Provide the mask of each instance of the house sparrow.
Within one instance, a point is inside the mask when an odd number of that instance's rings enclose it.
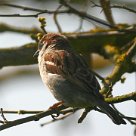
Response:
[[[98,107],[111,118],[114,123],[118,125],[122,124],[126,124],[126,123],[118,113],[113,108],[109,106],[109,104],[105,102],[103,96],[99,93],[100,87],[100,86],[97,80],[91,71],[90,71],[88,66],[84,59],[80,55],[73,51],[66,37],[60,34],[50,33],[48,33],[43,36],[40,41],[38,47],[39,54],[38,59],[40,74],[45,85],[47,85],[51,92],[57,100],[63,103],[63,105],[70,107],[84,108],[86,109],[93,106]]]

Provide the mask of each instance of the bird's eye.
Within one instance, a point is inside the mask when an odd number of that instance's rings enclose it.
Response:
[[[38,46],[38,50],[41,50],[44,44],[41,42],[39,42]]]

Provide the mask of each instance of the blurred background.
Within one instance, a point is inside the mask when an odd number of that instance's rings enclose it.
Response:
[[[0,70],[0,108],[3,108],[5,110],[45,110],[49,108],[49,107],[57,101],[54,98],[43,84],[40,77],[37,65],[29,65],[25,66],[5,67]],[[120,135],[125,136],[134,136],[134,127],[129,123],[125,125],[118,126],[112,123],[112,122],[106,115],[93,111],[92,110],[81,124],[77,124],[77,121],[82,112],[82,110],[63,120],[41,127],[40,124],[44,123],[52,119],[51,117],[44,118],[37,122],[32,122],[28,123],[4,130],[5,131],[0,132],[0,136],[18,136],[30,135],[35,136],[39,135],[42,136],[46,135],[53,136],[83,136],[81,135],[88,136],[116,136]],[[33,40],[27,35],[9,32],[0,33],[0,48],[6,48],[10,47],[21,46],[27,43],[33,42]],[[18,4],[24,6],[37,8],[42,9],[55,10],[58,6],[58,2],[54,0],[22,0],[15,0],[11,1],[5,1],[14,4]],[[39,23],[37,18],[28,18],[6,17],[0,17],[0,23],[4,23],[15,26],[32,28],[30,27],[39,27]],[[58,16],[63,32],[72,32],[78,29],[80,19],[73,15],[65,15],[67,14]],[[125,74],[126,80],[124,85],[119,82],[114,86],[114,95],[118,95],[127,93],[135,90],[135,74]],[[131,13],[127,11],[119,9],[112,9],[114,18],[117,23],[126,23],[131,24],[135,23],[136,18],[136,14]],[[105,77],[112,71],[113,65],[104,61],[104,60],[95,55],[93,57],[93,64],[96,72]],[[78,8],[88,12],[90,14],[105,20],[105,18],[100,8],[92,8],[89,0],[84,1],[72,0],[73,4]],[[131,116],[135,116],[135,106],[134,102],[130,101],[116,105],[119,110],[126,115]],[[23,14],[31,14],[35,12],[25,11],[18,9],[0,6],[0,14],[12,14],[16,13]],[[52,15],[43,14],[42,17],[45,17],[47,21],[47,25],[46,29],[50,32],[57,32],[57,28],[53,20]],[[136,0],[111,0],[112,3],[126,4],[129,7],[136,9]],[[86,31],[90,30],[99,24],[93,22],[83,21],[83,25],[81,31]],[[6,120],[13,120],[19,118],[25,117],[27,115],[17,115],[5,114]],[[0,0],[0,2],[4,2],[4,0]],[[97,65],[99,61],[100,61],[100,65]],[[97,64],[95,63],[97,59]],[[96,3],[99,1],[95,1]]]

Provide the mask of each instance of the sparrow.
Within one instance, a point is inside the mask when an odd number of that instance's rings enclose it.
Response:
[[[69,41],[68,40],[64,35],[53,33],[48,33],[43,36],[39,42],[38,47],[38,51],[39,53],[38,58],[38,62],[40,74],[43,82],[46,85],[57,100],[63,103],[64,106],[82,108],[97,107],[100,109],[111,118],[114,123],[118,125],[122,124],[126,124],[126,123],[123,119],[109,104],[104,101],[104,97],[99,92],[100,88],[101,89],[99,84],[95,76],[91,71],[89,67],[82,56],[75,52],[70,45]]]

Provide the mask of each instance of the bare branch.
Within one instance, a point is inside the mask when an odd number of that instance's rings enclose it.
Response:
[[[113,97],[109,98],[105,98],[105,101],[109,103],[110,104],[120,103],[125,101],[132,100],[136,101],[136,90],[135,92],[129,93],[124,95],[118,96],[111,98]]]
[[[28,65],[37,63],[37,58],[34,58],[33,56],[35,52],[37,49],[37,44],[33,43],[28,43],[30,44],[27,44],[21,47],[7,48],[0,49],[0,68],[2,68],[4,66],[13,66],[24,65]],[[16,57],[17,56],[19,57]]]
[[[41,110],[34,111],[22,110],[15,111],[13,110],[3,110],[3,112],[2,110],[3,114],[20,114],[18,115],[25,114],[36,114],[41,112],[45,112]],[[0,111],[0,113],[1,113],[1,112]]]
[[[7,123],[8,122],[3,112],[3,108],[0,109],[1,113],[1,116],[3,120],[3,124]]]
[[[31,16],[29,17],[36,17],[41,14],[47,13],[48,14],[54,14],[56,10],[52,10],[54,11],[44,9],[43,11],[43,9],[39,9],[25,6],[18,5],[14,4],[2,3],[1,2],[0,6],[5,6],[17,8],[27,11],[34,11],[38,13]],[[70,11],[68,10],[59,10],[58,13],[60,14],[63,13],[61,14],[66,13],[70,13]],[[23,16],[18,14],[16,15],[14,16]]]
[[[64,115],[68,113],[74,112],[80,109],[75,108],[77,109],[68,109],[68,108],[64,106],[59,106],[61,107],[57,107],[54,111],[54,109],[50,109],[46,111],[41,112],[34,115],[19,119],[12,121],[5,122],[7,123],[0,126],[0,131],[1,131],[8,128],[19,125],[25,123],[32,121],[37,121],[44,117],[49,116],[53,114],[57,114],[59,113]],[[110,104],[123,102],[128,100],[132,100],[136,101],[136,92],[134,92],[120,96],[118,96],[111,98],[107,98],[104,100]],[[87,112],[82,116],[83,120],[84,118],[87,114],[85,114],[89,112]],[[134,120],[134,118],[131,119]],[[69,115],[71,115],[70,113]],[[4,114],[4,111],[3,112]],[[13,114],[13,111],[12,112]]]
[[[91,20],[95,21],[96,22],[112,28],[116,28],[115,27],[100,19],[90,15],[85,12],[81,12],[72,7],[67,3],[65,2],[67,1],[61,0],[60,3],[69,9],[67,10],[59,10],[57,13],[57,14],[66,13],[68,14],[69,13],[75,14],[90,21]],[[50,14],[54,14],[56,11],[43,10],[34,8],[27,7],[18,5],[8,4],[2,4],[2,6],[8,6],[22,9],[27,10],[35,11],[38,13],[34,14],[25,15],[21,14],[0,14],[0,17],[34,17],[36,18],[40,15],[45,13]]]
[[[63,106],[59,107],[58,108],[54,110],[50,110],[50,109],[44,112],[39,113],[31,116],[19,119],[13,121],[9,121],[5,124],[0,126],[0,131],[14,126],[22,124],[28,122],[33,121],[37,121],[42,118],[50,115],[55,114],[59,111],[63,109],[65,109],[65,107]]]
[[[115,28],[115,26],[113,26],[105,21],[101,19],[95,17],[86,13],[87,12],[81,12],[77,10],[71,6],[64,0],[60,0],[60,3],[66,7],[69,8],[69,9],[72,13],[77,15],[88,20],[89,21],[94,21],[98,23],[102,24],[111,28]]]
[[[53,16],[54,20],[55,23],[58,29],[59,33],[63,33],[62,32],[61,26],[60,26],[58,21],[57,18],[58,13],[59,9],[64,5],[59,5],[55,12]]]
[[[48,11],[40,9],[29,7],[17,5],[13,4],[5,3],[0,3],[0,6],[4,6],[16,8],[24,10],[32,11],[39,12],[44,12],[42,11],[48,12]]]
[[[133,9],[126,6],[127,5],[122,5],[114,4],[116,5],[111,5],[111,8],[118,8],[126,10],[133,13],[136,13],[136,10]]]
[[[78,27],[75,31],[76,32],[80,32],[82,28],[83,24],[83,20],[84,19],[80,18],[79,26]]]
[[[104,12],[106,18],[109,23],[113,26],[115,26],[115,23],[113,18],[112,13],[110,6],[110,0],[100,0],[100,3]]]
[[[133,9],[128,7],[125,5],[113,4],[115,5],[111,5],[110,8],[117,8],[126,10],[133,13],[136,13],[136,10]],[[93,5],[93,7],[100,7],[101,9],[102,6],[98,4],[94,3],[96,2],[91,1],[91,2]]]
[[[71,115],[73,115],[73,113],[69,113],[67,114],[62,116],[47,122],[40,124],[41,128],[42,127],[49,124],[62,120],[63,120]]]
[[[35,14],[31,14],[27,15],[19,14],[0,14],[0,17],[33,17],[37,18],[40,14],[44,14],[42,13],[39,14],[39,13]]]
[[[7,31],[19,33],[28,34],[36,34],[40,32],[41,32],[41,30],[35,27],[31,28],[28,28],[18,27],[7,25],[9,24],[0,23],[0,34],[2,32],[6,32]]]

